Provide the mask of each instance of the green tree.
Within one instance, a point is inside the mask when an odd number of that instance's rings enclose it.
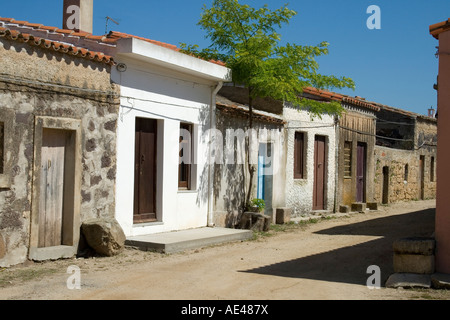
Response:
[[[246,86],[249,92],[249,128],[253,127],[253,111],[255,98],[262,98],[269,97],[276,100],[290,103],[300,109],[308,110],[312,116],[320,116],[324,114],[340,114],[342,110],[340,103],[336,102],[325,103],[302,98],[302,94],[304,87],[313,87],[321,89],[342,88],[354,88],[355,84],[351,78],[318,74],[319,65],[315,59],[320,56],[328,54],[328,43],[322,42],[316,46],[305,46],[293,44],[280,45],[281,35],[277,32],[297,14],[286,5],[276,10],[269,9],[267,5],[259,8],[254,8],[246,4],[242,4],[237,0],[214,0],[210,9],[205,6],[198,25],[206,32],[206,37],[212,42],[209,47],[200,50],[198,45],[181,44],[182,51],[206,59],[213,59],[223,61],[232,72],[232,81],[236,84]],[[249,187],[247,195],[247,204],[250,200],[253,177],[256,168],[248,162],[250,175]]]

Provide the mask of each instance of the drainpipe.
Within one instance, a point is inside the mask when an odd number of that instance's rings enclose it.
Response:
[[[209,191],[208,194],[208,208],[207,227],[215,227],[213,214],[214,194],[214,174],[215,160],[214,163],[209,163],[208,182]],[[208,161],[211,162],[211,156],[213,149],[215,146],[211,143],[213,135],[213,132],[216,128],[216,113],[215,115],[216,107],[216,96],[223,86],[223,82],[221,80],[217,86],[212,93],[211,105],[210,110],[210,120],[209,143],[210,141],[209,148],[209,156]]]

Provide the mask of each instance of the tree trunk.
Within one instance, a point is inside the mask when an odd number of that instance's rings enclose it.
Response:
[[[250,132],[249,131],[249,135],[247,137],[247,150],[246,148],[247,156],[247,161],[249,173],[249,185],[247,193],[247,197],[245,205],[247,205],[251,200],[253,184],[254,172],[255,174],[256,168],[251,164],[250,157],[250,148],[251,144],[250,137],[251,139]],[[253,101],[251,89],[250,87],[249,92],[249,129],[250,131],[253,127]]]

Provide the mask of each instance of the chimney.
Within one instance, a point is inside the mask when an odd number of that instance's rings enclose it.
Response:
[[[73,30],[76,32],[84,32],[92,34],[93,32],[93,0],[64,0],[63,10],[63,29],[68,29]]]
[[[434,118],[435,116],[435,111],[432,106],[429,110],[428,108],[428,117],[430,117]]]

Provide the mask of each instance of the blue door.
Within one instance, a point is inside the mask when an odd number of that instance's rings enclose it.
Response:
[[[260,149],[260,151],[258,157],[258,177],[257,194],[257,198],[260,199],[264,199],[265,193],[264,194],[265,184],[264,174],[265,162],[265,158],[264,153],[261,152],[261,147],[265,145],[261,144]]]

